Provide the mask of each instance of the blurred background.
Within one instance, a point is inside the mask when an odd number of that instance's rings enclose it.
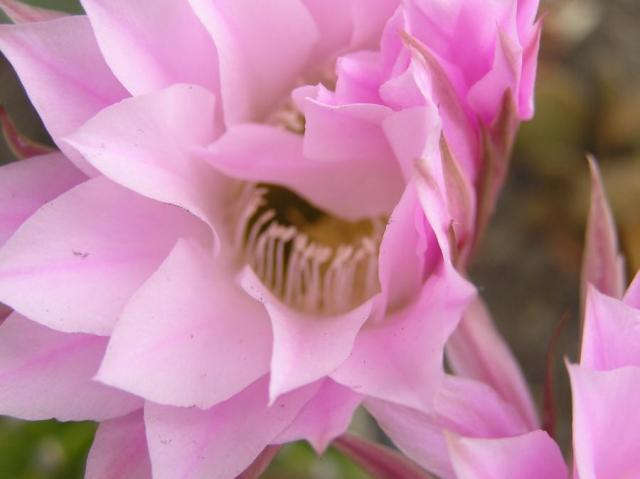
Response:
[[[576,360],[579,334],[578,285],[585,221],[588,209],[589,181],[585,152],[593,153],[600,162],[627,261],[629,280],[640,267],[640,33],[640,0],[547,0],[541,10],[547,12],[537,86],[536,118],[521,128],[508,181],[495,216],[470,272],[493,312],[498,326],[513,348],[532,387],[537,403],[541,403],[545,370],[545,350],[555,327],[565,313],[571,317],[561,336],[553,367],[559,411],[558,439],[567,452],[570,444],[570,392],[563,364],[564,355]],[[72,479],[82,477],[85,459],[96,427],[91,423],[22,422],[0,417],[0,479]],[[265,477],[298,479],[364,478],[368,477],[332,450],[319,460],[304,443],[284,448]],[[40,142],[51,142],[8,63],[0,57],[0,104],[5,106],[21,132]],[[80,13],[77,0],[28,0],[32,4]],[[364,433],[377,434],[364,415],[355,419],[355,427]],[[12,155],[0,139],[0,162],[11,161]]]

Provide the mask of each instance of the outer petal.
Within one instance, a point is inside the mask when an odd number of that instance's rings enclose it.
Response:
[[[103,382],[134,393],[158,403],[185,407],[196,406],[205,409],[232,396],[268,372],[272,342],[269,320],[261,305],[244,293],[234,282],[233,273],[211,257],[210,252],[193,242],[180,241],[160,268],[136,293],[126,306],[115,328],[97,379]]]
[[[271,377],[269,389],[269,395],[271,402],[280,395],[317,380],[331,373],[350,355],[357,334],[364,323],[370,316],[373,299],[344,314],[330,317],[299,313],[283,304],[265,287],[250,269],[246,268],[241,274],[240,281],[244,289],[257,300],[262,303],[270,316],[273,330],[273,355],[271,361]]]
[[[481,299],[477,299],[466,312],[465,316],[447,344],[447,357],[455,373],[484,382],[494,388],[505,401],[513,405],[531,430],[538,426],[538,420],[533,401],[523,374],[505,340],[501,337],[492,320],[489,312]]]
[[[35,212],[38,208],[86,179],[84,175],[77,169],[59,152],[14,162],[0,167],[0,246],[4,243],[25,220]]]
[[[193,83],[217,91],[218,77],[215,45],[206,30],[194,13],[187,1],[163,0],[81,0],[90,20],[101,49],[108,64],[125,87],[134,95],[144,94],[167,87],[175,83]]]
[[[591,204],[588,218],[582,267],[582,298],[583,302],[586,294],[587,283],[591,283],[603,293],[618,298],[622,297],[625,284],[623,259],[619,250],[617,235],[613,218],[606,196],[597,164],[593,158],[589,158],[589,163],[591,175]]]
[[[15,24],[50,20],[67,15],[63,12],[43,8],[35,7],[17,0],[0,0],[0,8]]]
[[[630,306],[636,308],[640,309],[640,271],[634,279],[628,289],[624,297],[624,302]]]
[[[368,323],[358,336],[351,355],[331,376],[335,381],[350,387],[360,393],[422,410],[431,408],[434,395],[443,376],[442,364],[444,343],[457,324],[464,309],[474,294],[470,285],[453,271],[441,270],[432,274],[415,302],[376,324]]]
[[[85,479],[151,479],[151,467],[145,432],[145,427],[142,409],[125,416],[102,422],[97,430],[95,438],[87,460]]]
[[[393,162],[386,164],[353,158],[329,161],[318,161],[304,157],[302,149],[302,139],[297,135],[272,127],[254,124],[246,124],[231,128],[206,151],[201,151],[201,155],[224,174],[247,181],[272,183],[284,186],[294,191],[318,207],[346,219],[359,219],[390,212],[400,196],[404,185],[399,174],[395,175]]]
[[[120,312],[130,296],[164,259],[180,235],[203,234],[199,222],[183,211],[146,199],[101,177],[81,184],[43,207],[20,227],[0,251],[0,300],[33,320],[58,330],[69,332],[82,332],[105,335],[109,334]]]
[[[220,199],[226,184],[214,170],[190,154],[190,149],[211,143],[216,137],[214,96],[202,87],[187,85],[177,85],[159,92],[129,99],[102,111],[70,136],[66,140],[77,149],[101,172],[115,181],[141,194],[160,201],[176,205],[186,209],[214,227],[223,214],[225,206]]]
[[[92,379],[106,346],[106,338],[81,334],[65,334],[43,327],[13,312],[0,326],[0,414],[31,420],[55,418],[61,420],[102,420],[126,414],[142,406],[142,402],[138,398],[95,382]]]
[[[458,479],[565,479],[569,478],[567,468],[558,445],[545,432],[537,430],[518,437],[499,439],[478,439],[464,438],[451,435],[448,442],[453,465]]]
[[[268,2],[257,2],[250,0],[190,0],[191,5],[213,38],[218,52],[218,56],[222,101],[226,125],[232,125],[243,121],[261,119],[270,113],[276,105],[282,101],[304,72],[318,37],[315,22],[300,0],[272,0]],[[205,57],[200,61],[209,61]]]
[[[14,66],[31,100],[58,146],[86,172],[95,173],[93,169],[61,141],[61,137],[71,132],[103,108],[118,101],[127,96],[126,91],[115,78],[102,58],[87,18],[79,16],[70,16],[47,22],[40,22],[18,25],[0,25],[0,48]]]
[[[580,479],[621,478],[629,478],[640,477],[640,428],[640,409],[636,406],[640,401],[640,367],[627,367],[605,372],[592,371],[578,366],[569,365],[573,396],[573,414],[574,454]]]
[[[251,464],[264,448],[288,426],[317,389],[317,386],[308,387],[280,398],[268,408],[268,378],[260,380],[229,400],[205,411],[195,408],[176,408],[148,403],[145,408],[145,420],[154,478],[161,479],[187,478],[192,479],[227,479],[235,477]]]
[[[510,90],[517,100],[520,95],[520,82],[522,67],[522,48],[513,39],[509,38],[505,32],[499,31],[495,49],[494,64],[490,71],[469,90],[467,100],[476,113],[489,125],[499,113],[505,91]]]
[[[445,380],[435,399],[432,409],[426,413],[392,403],[371,398],[365,401],[365,406],[382,428],[402,452],[428,470],[445,479],[456,477],[452,468],[446,442],[445,430],[470,437],[495,438],[517,435],[526,432],[527,428],[520,417],[512,407],[498,396],[493,389],[480,382],[449,376]]]
[[[587,293],[585,316],[580,364],[591,369],[606,370],[627,366],[640,366],[640,310],[631,307],[616,299],[602,294],[595,287],[590,286]]]
[[[285,443],[303,439],[309,441],[319,455],[323,454],[331,442],[346,431],[352,418],[354,412],[364,397],[337,383],[327,378],[322,383],[317,393],[302,409],[291,425],[276,438],[275,443]]]

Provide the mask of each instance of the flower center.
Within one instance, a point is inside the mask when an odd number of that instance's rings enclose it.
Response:
[[[386,222],[384,218],[367,219],[351,222],[333,216],[317,208],[296,194],[285,188],[273,185],[259,184],[247,186],[242,196],[242,212],[238,219],[237,240],[245,263],[249,264],[266,287],[289,306],[309,313],[328,314],[337,314],[346,312],[369,298],[378,291],[378,256],[379,246]]]

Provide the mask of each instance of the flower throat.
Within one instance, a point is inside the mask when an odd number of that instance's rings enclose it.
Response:
[[[273,185],[259,184],[247,186],[241,202],[243,206],[238,225],[237,237],[245,262],[249,264],[267,288],[290,307],[312,314],[337,314],[346,312],[369,298],[378,291],[378,254],[380,242],[386,222],[384,218],[368,219],[351,222],[327,214],[288,189]]]

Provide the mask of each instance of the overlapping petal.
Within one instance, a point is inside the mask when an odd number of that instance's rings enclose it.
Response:
[[[106,338],[83,334],[65,334],[37,324],[16,313],[12,313],[0,326],[0,414],[32,420],[55,418],[61,420],[105,420],[123,415],[141,407],[142,401],[134,396],[101,384],[92,379],[98,367],[106,346]]]
[[[128,415],[102,422],[98,428],[87,461],[85,479],[148,479],[152,477],[151,468],[145,433],[145,427],[142,409]]]
[[[272,341],[269,320],[261,305],[248,296],[232,281],[233,275],[225,270],[225,265],[211,257],[211,252],[192,241],[180,240],[166,260],[128,302],[114,330],[97,378],[103,382],[134,393],[156,403],[186,407],[195,406],[206,409],[231,397],[269,371]]]
[[[82,170],[95,176],[95,171],[61,140],[63,136],[69,134],[102,109],[126,97],[127,93],[106,64],[98,48],[94,34],[87,18],[80,16],[68,16],[50,21],[0,26],[0,49],[8,58],[16,70],[31,100],[55,142]]]
[[[162,262],[180,235],[203,235],[202,230],[197,220],[180,209],[149,200],[100,177],[81,184],[41,208],[27,220],[0,250],[0,300],[35,321],[58,330],[106,335],[110,334],[118,316],[131,295]]]

